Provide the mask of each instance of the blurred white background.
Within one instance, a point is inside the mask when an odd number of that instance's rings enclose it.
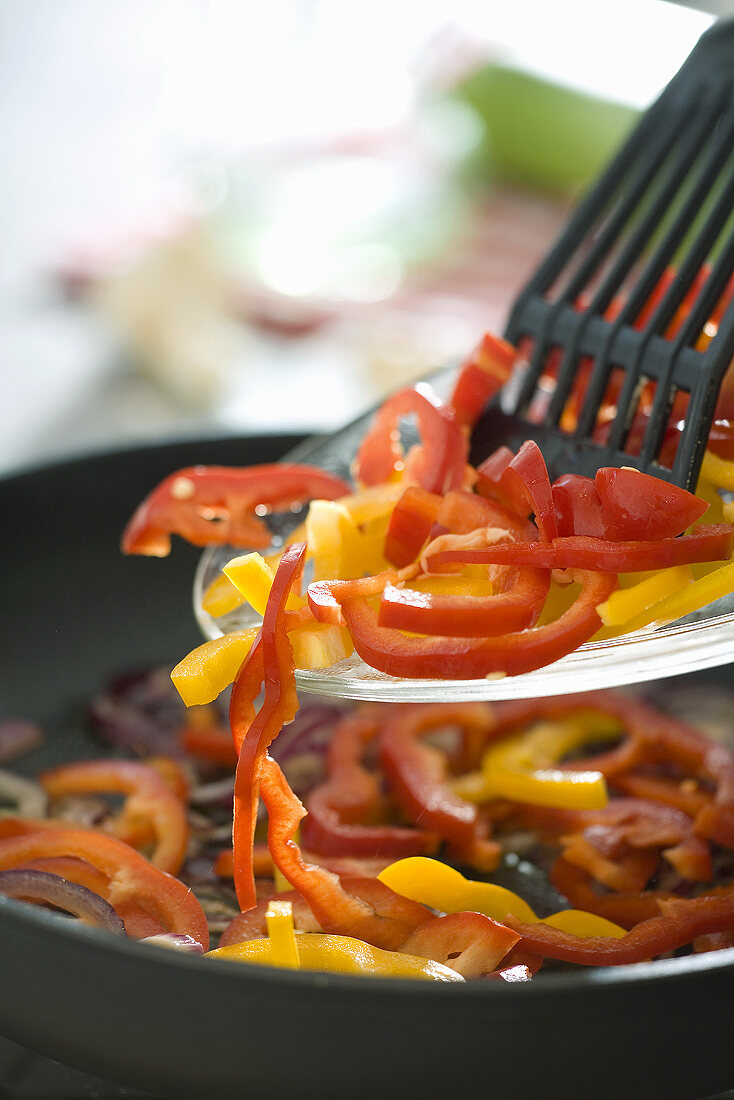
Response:
[[[485,327],[501,327],[506,306],[556,231],[573,196],[635,116],[659,91],[715,16],[658,0],[467,2],[374,0],[369,6],[340,0],[116,0],[3,0],[0,4],[0,144],[4,158],[0,198],[0,381],[4,413],[0,444],[0,469],[103,445],[189,433],[330,428],[348,420],[390,388],[469,349]],[[545,143],[532,130],[540,101],[554,109]]]

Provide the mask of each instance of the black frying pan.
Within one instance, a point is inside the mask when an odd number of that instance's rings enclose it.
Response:
[[[459,987],[262,970],[180,956],[112,938],[10,901],[0,901],[0,1034],[70,1065],[168,1095],[270,1097],[440,1096],[445,1097],[703,1097],[734,1085],[730,1014],[734,985],[734,950],[617,970],[548,974],[516,987],[488,981]],[[5,595],[1,607],[0,712],[39,719],[53,736],[49,747],[28,762],[30,769],[93,751],[83,723],[83,703],[112,672],[178,658],[199,640],[189,607],[192,575],[198,552],[177,542],[167,561],[124,559],[118,553],[119,532],[133,508],[158,479],[178,467],[197,462],[236,464],[273,461],[298,442],[292,436],[179,443],[89,457],[0,481],[0,511],[4,531],[0,556]],[[706,674],[719,682],[732,676],[727,668]]]

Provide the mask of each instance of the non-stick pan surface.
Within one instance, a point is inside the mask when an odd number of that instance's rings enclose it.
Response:
[[[491,982],[443,986],[263,970],[178,956],[105,936],[16,903],[0,900],[0,1034],[73,1066],[166,1095],[268,1097],[552,1097],[703,1097],[734,1084],[731,1007],[734,990],[734,950],[616,970],[541,975],[531,983],[512,986]],[[178,658],[199,641],[190,610],[191,579],[198,553],[177,542],[169,560],[128,560],[118,555],[119,532],[135,505],[159,478],[178,467],[197,462],[241,464],[274,460],[296,443],[291,436],[179,443],[94,456],[14,476],[0,482],[2,601],[0,605],[0,713],[38,718],[50,732],[50,743],[28,768],[101,751],[84,730],[83,703],[113,672]],[[723,669],[714,678],[728,680],[732,669]]]

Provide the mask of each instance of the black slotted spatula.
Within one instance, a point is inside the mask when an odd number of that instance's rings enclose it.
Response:
[[[529,437],[539,442],[552,477],[566,472],[592,475],[601,466],[629,465],[687,488],[695,487],[722,378],[734,354],[734,305],[727,303],[734,266],[734,20],[717,25],[704,34],[679,72],[644,116],[569,220],[563,232],[515,302],[506,330],[507,339],[527,353],[502,396],[502,408],[495,406],[480,418],[472,438],[472,462],[480,462],[502,443],[515,450]],[[673,457],[660,455],[667,428],[682,408],[685,422]],[[631,432],[641,395],[645,394],[647,418],[642,436]],[[617,410],[606,425],[599,424],[601,406]],[[718,328],[710,343],[710,317],[719,309]],[[578,404],[570,424],[566,414],[572,394]]]

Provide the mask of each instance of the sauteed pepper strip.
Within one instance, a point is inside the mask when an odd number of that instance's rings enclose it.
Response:
[[[494,870],[499,860],[502,849],[488,838],[489,826],[474,806],[454,793],[448,781],[448,761],[446,755],[423,740],[430,733],[441,727],[458,725],[465,739],[473,743],[481,742],[490,735],[493,727],[493,711],[487,704],[443,704],[406,706],[393,711],[382,731],[380,739],[380,760],[396,799],[410,820],[428,828],[448,841],[457,858],[485,871]]]
[[[507,922],[521,934],[523,947],[542,956],[590,966],[612,966],[644,961],[684,946],[698,936],[734,930],[734,890],[730,889],[718,895],[708,895],[693,899],[672,899],[659,901],[661,914],[636,925],[621,938],[601,937],[579,937],[545,924],[527,924],[509,917]]]
[[[378,878],[397,893],[448,914],[470,910],[483,914],[497,921],[504,921],[509,917],[528,923],[535,923],[539,919],[529,905],[519,895],[496,884],[467,879],[456,870],[435,860],[422,857],[411,857],[392,864],[379,874]],[[575,910],[565,910],[543,919],[543,923],[583,936],[604,935],[620,938],[624,933],[624,929],[592,913]]]
[[[0,840],[0,870],[16,869],[38,858],[74,857],[92,865],[109,879],[108,899],[114,908],[127,903],[139,904],[162,924],[167,931],[189,935],[207,948],[209,937],[207,921],[201,906],[189,888],[176,878],[154,867],[142,856],[122,841],[92,831],[59,828],[13,836]]]
[[[40,781],[52,799],[67,795],[95,793],[121,793],[127,795],[122,812],[110,825],[111,831],[122,839],[128,838],[130,828],[142,823],[150,828],[155,838],[155,847],[149,861],[156,867],[173,874],[178,872],[185,856],[189,833],[184,804],[154,767],[139,762],[116,760],[93,760],[64,765],[41,774]]]
[[[386,951],[373,947],[358,939],[310,932],[294,935],[292,902],[284,900],[270,900],[266,914],[268,937],[235,943],[210,952],[207,957],[228,959],[237,961],[329,972],[448,981],[461,981],[462,977],[455,970],[432,961],[394,951]]]
[[[311,791],[306,800],[308,813],[301,832],[304,847],[324,855],[346,855],[393,858],[435,851],[439,838],[422,829],[410,829],[381,823],[386,818],[388,807],[386,797],[382,794],[378,775],[367,770],[360,761],[366,747],[375,737],[381,724],[376,716],[358,713],[344,718],[333,731],[328,750],[327,760],[328,780]]]

